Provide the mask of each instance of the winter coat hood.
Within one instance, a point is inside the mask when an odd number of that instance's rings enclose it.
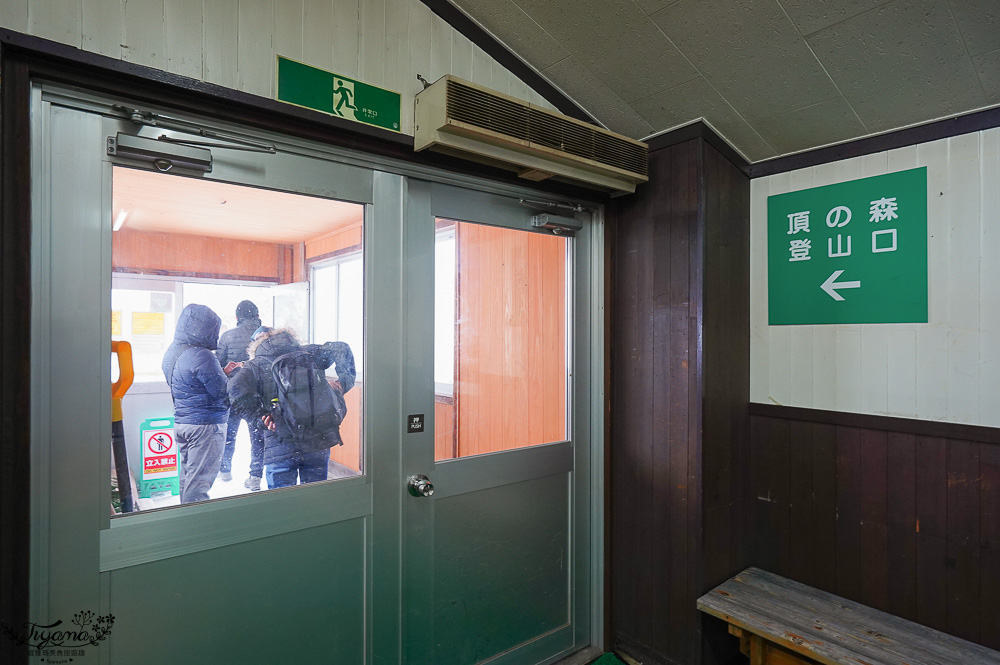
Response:
[[[288,353],[300,347],[299,341],[291,331],[286,329],[282,329],[270,334],[251,343],[249,351],[250,358],[267,358],[272,360],[277,357],[283,354]]]
[[[182,310],[176,326],[174,339],[176,343],[206,348],[210,350],[216,350],[221,324],[221,318],[207,306],[198,304],[189,304]]]

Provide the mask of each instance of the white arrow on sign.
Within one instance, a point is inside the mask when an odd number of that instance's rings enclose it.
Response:
[[[861,288],[861,281],[851,281],[837,282],[835,281],[845,270],[837,270],[831,274],[821,286],[822,289],[836,301],[841,301],[846,300],[835,289],[856,288]]]

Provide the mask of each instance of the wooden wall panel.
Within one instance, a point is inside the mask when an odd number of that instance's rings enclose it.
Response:
[[[688,506],[702,505],[702,533],[689,535],[689,549],[697,570],[699,559],[704,571],[689,576],[690,594],[698,596],[746,567],[749,560],[748,518],[750,505],[747,497],[749,453],[749,422],[745,407],[749,399],[749,182],[742,172],[709,144],[704,143],[702,171],[704,218],[698,240],[703,248],[703,259],[692,271],[692,279],[701,281],[701,291],[693,290],[693,301],[702,300],[701,342],[694,344],[703,368],[701,382],[692,382],[689,395],[701,398],[701,450],[689,465]],[[701,617],[701,663],[724,663],[734,655],[731,641],[718,639],[728,633],[725,627],[707,617]],[[698,340],[697,329],[692,329],[692,340]]]
[[[152,274],[208,277],[278,282],[282,271],[282,256],[286,246],[273,244],[169,234],[135,232],[124,228],[113,234],[112,251],[112,263],[114,271],[141,272]]]
[[[458,310],[455,398],[458,456],[468,456],[563,440],[566,436],[566,391],[565,330],[566,241],[549,236],[468,223],[457,224]]]
[[[419,0],[214,0],[202,3],[198,0],[82,0],[54,3],[50,0],[6,0],[0,4],[0,26],[110,56],[270,98],[274,97],[275,57],[279,54],[401,93],[401,133],[413,134],[413,98],[423,88],[415,76],[419,73],[431,81],[448,72],[490,87],[495,80],[497,88],[550,110],[553,106],[444,22]]]
[[[836,412],[751,405],[751,443],[754,453],[786,445],[786,431],[791,431],[790,446],[813,452],[811,468],[805,454],[791,456],[799,462],[781,466],[793,488],[802,482],[795,476],[810,473],[814,492],[793,492],[785,499],[765,491],[775,482],[774,469],[765,463],[751,464],[751,492],[757,513],[763,511],[777,515],[772,521],[754,521],[751,564],[994,649],[1000,644],[1000,603],[996,602],[1000,564],[1000,433],[987,428],[952,425],[932,430],[923,421],[843,414]],[[819,434],[835,430],[836,464],[828,462],[829,434]],[[817,491],[820,484],[833,489],[836,510],[829,510],[830,491]],[[794,555],[785,560],[770,553],[786,548]],[[812,513],[811,521],[797,518],[804,511]],[[836,533],[832,548],[829,533]]]
[[[360,224],[317,238],[305,242],[305,255],[306,262],[338,252],[354,248],[361,249],[362,239],[362,225]]]
[[[756,179],[752,183],[751,214],[751,401],[758,403],[924,419],[995,427],[1000,426],[1000,374],[986,369],[1000,360],[1000,299],[989,297],[986,286],[1000,281],[1000,226],[993,222],[1000,216],[1000,190],[992,185],[1000,176],[1000,128],[995,128]],[[767,196],[918,167],[928,168],[928,276],[929,324],[769,326],[766,237]]]
[[[0,24],[12,30],[23,32],[27,32],[29,24],[29,4],[28,0],[9,0],[0,4]]]
[[[203,43],[203,79],[208,82],[236,89],[238,80],[239,0],[215,0],[204,4],[203,28],[204,32]]]
[[[204,69],[204,57],[202,48],[203,38],[203,24],[199,21],[191,21],[192,17],[201,15],[203,7],[203,0],[163,0],[163,35],[165,46],[166,68],[170,71],[196,79],[201,77]]]
[[[453,399],[445,396],[435,396],[435,428],[434,432],[435,442],[435,460],[439,461],[455,458],[454,411]]]
[[[617,199],[609,212],[611,277],[609,326],[611,381],[610,398],[611,598],[613,645],[645,663],[724,663],[739,655],[721,623],[701,616],[695,608],[696,597],[746,567],[750,557],[748,531],[751,518],[773,524],[776,515],[765,509],[751,515],[747,492],[751,457],[747,408],[749,379],[749,276],[748,217],[750,185],[746,177],[707,143],[698,138],[650,153],[650,181],[633,196]],[[787,477],[774,474],[772,491],[785,498],[791,490]],[[787,444],[765,452],[769,459],[788,465]]]
[[[357,382],[353,388],[345,394],[345,401],[347,405],[347,414],[341,425],[340,432],[345,445],[331,448],[331,459],[356,471],[361,471],[361,428],[363,408],[363,382]]]

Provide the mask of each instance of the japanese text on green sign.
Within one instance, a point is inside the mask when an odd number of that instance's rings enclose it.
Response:
[[[280,56],[277,56],[277,100],[324,112],[336,116],[396,131],[400,130],[400,94]]]
[[[770,325],[853,323],[911,323],[928,321],[927,288],[927,167],[893,173],[768,197],[768,275],[769,321]]]

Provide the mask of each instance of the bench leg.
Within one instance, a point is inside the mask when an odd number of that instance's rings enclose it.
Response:
[[[765,661],[765,656],[764,641],[759,635],[751,634],[749,648],[750,665],[764,665]]]

